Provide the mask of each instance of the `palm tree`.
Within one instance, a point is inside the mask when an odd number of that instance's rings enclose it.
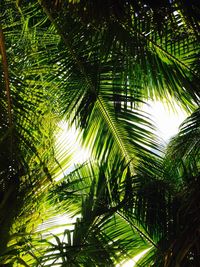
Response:
[[[2,121],[1,125],[0,186],[0,231],[1,241],[0,252],[2,265],[23,266],[113,266],[133,257],[146,249],[150,249],[140,261],[137,266],[198,266],[199,258],[199,194],[198,190],[199,164],[199,99],[200,95],[198,66],[199,60],[199,5],[192,1],[188,7],[187,1],[165,1],[156,4],[152,1],[55,1],[15,1],[4,0],[1,4],[0,39],[1,61],[1,81],[0,110]],[[191,114],[167,148],[163,148],[162,141],[155,135],[155,128],[149,116],[142,109],[142,105],[149,100],[166,100],[173,107],[173,99]],[[59,122],[63,120],[75,125],[81,136],[83,145],[91,149],[91,161],[78,166],[68,175],[63,175],[62,180],[56,182],[56,174],[64,172],[69,165],[72,150],[64,146],[58,149],[54,146]],[[58,235],[48,234],[52,227],[57,227],[59,215],[64,213],[76,219],[71,230],[65,224],[66,230]]]

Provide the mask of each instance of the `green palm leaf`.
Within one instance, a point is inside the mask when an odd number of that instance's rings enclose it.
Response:
[[[0,131],[0,226],[1,243],[0,250],[1,264],[29,266],[114,266],[131,258],[147,248],[151,248],[138,264],[156,266],[166,266],[198,264],[199,239],[197,235],[199,222],[198,194],[199,162],[199,91],[199,5],[192,0],[189,7],[186,1],[164,1],[156,4],[152,1],[104,1],[77,1],[18,1],[14,2],[7,0],[1,2],[0,43],[1,56],[0,73],[0,116],[2,121]],[[164,157],[163,148],[155,134],[155,129],[149,115],[141,111],[141,106],[149,100],[165,100],[173,106],[172,99],[184,108],[190,111],[196,110],[181,127],[180,132],[171,142]],[[92,150],[91,162],[81,165],[65,177],[72,160],[73,148],[68,139],[55,142],[60,122],[74,123],[84,146]],[[62,223],[66,229],[63,233],[58,214],[64,214],[78,219],[69,226],[67,222]],[[51,234],[55,229],[54,225],[59,225],[58,234]]]

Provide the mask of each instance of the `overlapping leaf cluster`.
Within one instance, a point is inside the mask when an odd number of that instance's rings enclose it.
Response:
[[[0,188],[1,263],[17,266],[115,266],[133,257],[148,248],[149,250],[139,262],[139,266],[197,266],[199,259],[199,190],[199,93],[199,5],[192,2],[189,7],[186,1],[163,1],[155,4],[151,1],[83,1],[19,1],[13,2],[6,0],[1,2],[1,75],[0,108],[1,123]],[[165,149],[148,114],[143,111],[142,106],[149,100],[164,100],[173,106],[174,100],[192,115],[181,125],[180,132]],[[92,150],[90,162],[76,167],[69,175],[65,175],[66,167],[69,166],[73,149],[65,146],[67,139],[60,148],[55,147],[55,138],[60,120],[75,125],[82,138],[82,145]],[[60,230],[59,234],[51,234],[54,228],[61,228],[59,218],[63,213],[75,219],[72,229],[64,220],[65,231]],[[58,183],[56,177],[63,172],[63,177]]]

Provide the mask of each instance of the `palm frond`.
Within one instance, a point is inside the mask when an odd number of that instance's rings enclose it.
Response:
[[[166,99],[169,103],[172,97],[187,110],[192,111],[199,106],[199,20],[198,15],[199,5],[191,1],[189,9],[186,1],[166,1],[156,4],[149,0],[135,1],[94,1],[61,1],[15,1],[4,0],[1,4],[0,47],[1,53],[0,80],[0,116],[2,120],[0,135],[0,209],[0,234],[1,238],[0,255],[1,264],[29,266],[113,266],[133,257],[147,248],[152,248],[138,264],[159,266],[190,265],[199,263],[199,238],[198,234],[199,216],[199,147],[199,108],[194,112],[181,127],[180,133],[171,142],[163,160],[163,150],[159,140],[155,135],[155,129],[148,114],[141,110],[141,105],[149,99]],[[55,139],[58,132],[58,123],[62,119],[75,124],[83,139],[83,145],[92,149],[92,161],[79,166],[67,176],[66,169],[70,164],[73,150],[67,139],[62,144],[57,141],[55,150]],[[53,232],[54,224],[58,225],[59,214],[67,214],[74,219],[78,217],[70,226],[64,221],[65,232],[60,225],[58,234],[48,234]],[[62,180],[55,179],[63,175]]]
[[[193,109],[199,100],[199,90],[196,86],[199,79],[198,75],[192,70],[192,62],[197,59],[198,50],[196,37],[192,36],[187,43],[188,44],[187,51],[179,45],[184,43],[188,38],[188,32],[186,37],[179,36],[185,26],[178,25],[180,19],[174,15],[174,23],[177,31],[177,35],[173,43],[168,44],[167,39],[171,39],[171,31],[166,30],[164,36],[167,38],[162,42],[162,34],[155,30],[151,32],[145,21],[144,28],[140,22],[141,18],[133,14],[131,24],[123,21],[119,21],[114,18],[103,26],[97,28],[91,23],[86,26],[81,19],[77,19],[69,10],[67,5],[62,9],[58,8],[55,13],[50,5],[44,1],[41,2],[47,15],[55,26],[62,39],[61,46],[63,50],[56,59],[57,65],[59,65],[62,80],[61,84],[63,89],[60,96],[63,100],[63,105],[67,113],[74,114],[74,118],[78,118],[79,126],[86,128],[94,118],[102,116],[105,124],[104,133],[108,128],[122,153],[129,162],[132,158],[132,154],[127,150],[127,146],[130,146],[126,138],[128,126],[128,121],[135,120],[126,111],[129,104],[139,105],[142,99],[150,98],[166,98],[170,95],[176,98],[186,108]],[[132,137],[136,139],[134,145],[138,143],[137,139],[140,136],[141,145],[146,147],[155,147],[150,131],[146,133],[150,136],[150,140],[145,134],[144,126],[140,130],[139,135]],[[124,124],[121,129],[117,129],[116,125],[126,113]],[[59,72],[56,77],[52,77],[53,81],[59,81]],[[101,149],[101,145],[97,145],[97,150]],[[102,145],[102,138],[98,137],[101,143]],[[125,136],[124,141],[120,136]],[[92,115],[95,109],[95,116]],[[91,125],[92,129],[95,127]]]
[[[114,266],[124,260],[131,258],[151,245],[146,238],[141,238],[141,232],[135,227],[119,213],[117,211],[123,208],[122,202],[124,197],[123,186],[124,180],[129,179],[130,172],[127,172],[127,166],[117,161],[113,164],[106,166],[105,164],[100,166],[91,165],[83,165],[65,178],[67,179],[60,183],[50,196],[49,200],[54,202],[56,209],[64,210],[73,216],[78,214],[79,217],[74,225],[74,229],[65,231],[63,238],[55,236],[56,243],[43,240],[44,246],[46,241],[45,255],[41,256],[41,262],[47,264],[58,264],[59,267],[63,264],[68,264],[72,266],[96,266],[107,265]]]
[[[1,52],[2,56],[1,65],[1,93],[0,100],[2,124],[1,133],[1,168],[0,181],[1,185],[0,189],[1,195],[1,216],[0,220],[1,226],[1,236],[2,240],[1,249],[1,254],[3,253],[9,241],[11,232],[15,222],[16,218],[22,221],[21,229],[26,229],[26,224],[30,219],[34,212],[34,208],[30,201],[31,197],[37,204],[37,197],[39,197],[42,191],[52,180],[49,169],[53,164],[51,158],[53,154],[52,146],[54,142],[54,134],[51,130],[55,127],[56,119],[49,121],[49,117],[53,117],[50,105],[50,94],[46,90],[46,85],[40,83],[48,59],[44,64],[40,64],[42,59],[39,55],[45,48],[44,44],[38,43],[36,29],[35,25],[30,18],[21,17],[13,3],[7,1],[1,10],[2,14],[1,27]],[[34,77],[30,69],[42,72]],[[27,7],[23,10],[31,15],[29,7]],[[35,23],[40,25],[40,17]],[[59,38],[53,38],[53,44]],[[29,212],[24,216],[28,208]],[[10,211],[8,216],[8,209]]]
[[[170,160],[174,162],[173,166],[170,168],[179,168],[184,182],[189,182],[189,180],[198,175],[199,171],[199,141],[200,143],[199,135],[200,125],[199,116],[200,114],[198,109],[190,115],[182,124],[180,127],[179,133],[172,139],[168,147],[167,156]]]
[[[52,11],[50,2],[42,1],[42,5],[50,18],[56,26],[58,31],[61,35],[65,44],[79,70],[80,74],[89,82],[88,86],[95,88],[95,84],[91,85],[92,80],[85,67],[85,61],[88,67],[93,57],[94,51],[98,51],[98,55],[94,58],[101,63],[103,58],[111,59],[117,56],[119,63],[114,65],[110,70],[111,72],[119,66],[126,66],[126,73],[125,78],[128,77],[129,83],[133,82],[135,88],[139,84],[147,97],[168,98],[168,94],[176,97],[177,101],[181,101],[185,108],[193,108],[194,104],[191,100],[199,104],[199,89],[197,85],[199,78],[198,74],[193,67],[193,62],[198,61],[198,39],[195,34],[188,30],[181,15],[182,11],[185,7],[174,3],[167,8],[163,5],[167,14],[164,20],[164,30],[160,31],[155,25],[151,5],[140,4],[141,14],[133,8],[136,6],[132,3],[123,6],[124,13],[128,17],[121,20],[114,14],[109,18],[102,15],[103,21],[97,25],[93,15],[105,10],[101,9],[97,11],[95,6],[91,3],[90,7],[83,1],[74,5],[64,5],[62,9],[58,8],[55,13]],[[91,21],[84,22],[81,17],[77,18],[76,14],[84,8],[84,15],[90,11],[92,6],[96,12],[87,17],[91,19]],[[119,4],[117,1],[115,4],[107,3],[111,14],[113,8],[117,8]],[[136,74],[132,75],[134,81],[129,78],[130,71]],[[65,24],[65,28],[60,26]],[[141,87],[141,77],[143,82]],[[170,16],[170,20],[166,19]],[[83,40],[87,40],[86,44]],[[94,67],[93,73],[96,71]]]

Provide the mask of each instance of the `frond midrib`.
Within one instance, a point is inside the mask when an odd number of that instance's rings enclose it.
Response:
[[[122,154],[125,158],[127,162],[127,163],[131,161],[131,158],[125,146],[124,141],[121,137],[117,128],[115,124],[111,118],[109,114],[108,109],[105,103],[102,98],[103,97],[97,96],[97,100],[96,102],[99,110],[103,116],[104,117],[109,129],[110,129],[113,134],[113,136],[117,143],[120,149]],[[96,94],[95,86],[93,85],[91,80],[86,71],[85,72],[85,68],[82,63],[79,59],[78,56],[72,46],[66,35],[64,35],[61,28],[52,16],[47,8],[41,3],[40,3],[44,9],[44,10],[49,18],[56,28],[61,36],[65,45],[66,45],[70,52],[76,64],[81,72],[85,78],[86,82],[87,83],[89,87],[91,92]],[[133,165],[131,168],[133,173]]]
[[[119,132],[119,130],[109,113],[109,110],[106,104],[101,96],[98,96],[97,99],[97,106],[99,110],[104,118],[109,128],[113,134],[113,136],[117,143],[121,151],[123,156],[124,156],[127,161],[127,162],[131,161],[131,158],[128,151],[127,150],[125,146],[124,141],[121,136]]]

